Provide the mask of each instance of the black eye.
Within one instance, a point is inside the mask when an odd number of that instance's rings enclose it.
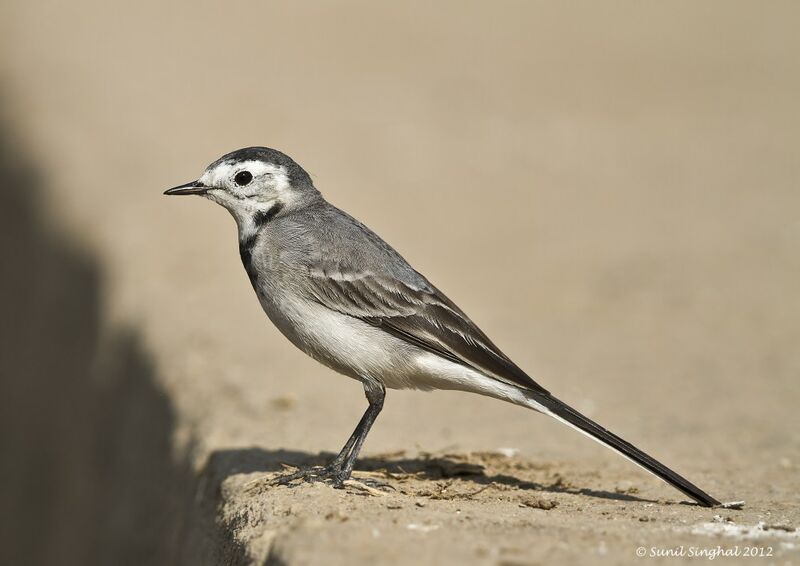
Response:
[[[248,184],[252,181],[253,175],[248,171],[240,171],[235,175],[234,180],[238,186],[244,186]]]

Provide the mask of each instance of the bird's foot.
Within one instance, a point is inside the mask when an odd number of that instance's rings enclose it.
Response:
[[[344,483],[350,476],[339,466],[331,464],[325,466],[317,466],[301,469],[291,473],[272,478],[268,483],[272,485],[296,486],[300,482],[304,482],[309,483],[320,482],[328,484],[336,488],[344,488]]]
[[[343,489],[349,485],[354,487],[365,486],[370,489],[387,491],[396,489],[389,484],[371,477],[364,477],[352,478],[341,467],[334,464],[330,464],[326,466],[317,466],[298,470],[294,472],[273,478],[268,481],[268,485],[281,485],[294,487],[303,482],[307,483],[322,482],[338,489]]]

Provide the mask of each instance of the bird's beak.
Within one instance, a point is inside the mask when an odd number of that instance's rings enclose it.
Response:
[[[185,184],[168,189],[163,193],[166,195],[200,195],[205,193],[211,188],[197,180]]]

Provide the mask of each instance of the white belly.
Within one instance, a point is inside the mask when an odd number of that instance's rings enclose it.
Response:
[[[531,407],[531,402],[521,389],[484,375],[464,365],[455,363],[403,341],[365,322],[333,311],[317,303],[300,298],[283,296],[272,300],[261,300],[264,310],[279,330],[300,349],[323,364],[347,376],[361,380],[376,380],[391,389],[443,389],[468,391]]]
[[[360,380],[369,379],[380,381],[388,388],[415,388],[413,377],[414,370],[412,362],[415,348],[358,319],[335,312],[317,303],[296,297],[277,297],[274,301],[262,300],[264,310],[275,325],[290,341],[307,354],[327,366],[341,373]]]

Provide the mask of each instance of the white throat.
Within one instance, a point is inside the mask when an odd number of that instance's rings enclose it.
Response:
[[[276,199],[271,201],[254,203],[250,206],[229,210],[236,220],[238,229],[240,242],[245,242],[256,236],[259,229],[275,215],[285,205]]]

